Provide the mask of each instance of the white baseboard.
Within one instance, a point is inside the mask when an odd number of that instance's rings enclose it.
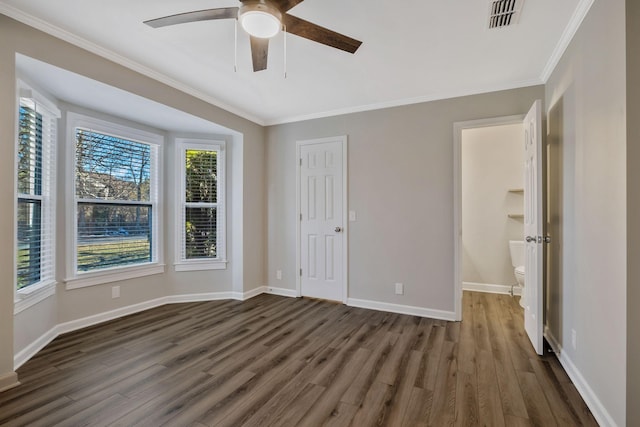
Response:
[[[18,352],[14,357],[14,370],[18,369],[31,358],[41,350],[47,345],[53,341],[59,334],[58,330],[58,326],[55,326],[45,333],[25,348]]]
[[[561,345],[551,332],[549,328],[545,325],[544,335],[559,361],[562,366],[593,415],[600,426],[605,427],[616,427],[618,426],[611,415],[604,406],[581,373],[566,353],[562,349]]]
[[[229,291],[227,292],[215,292],[209,293],[187,294],[169,296],[165,297],[165,301],[164,304],[185,303],[209,301],[231,299],[242,299],[238,296],[242,294],[234,292]]]
[[[266,292],[268,287],[260,287],[243,293],[235,292],[218,292],[167,296],[101,313],[83,318],[59,324],[44,334],[14,356],[14,369],[17,369],[30,359],[58,336],[62,334],[74,331],[105,322],[161,306],[166,304],[196,302],[232,299],[244,301]]]
[[[454,312],[445,311],[430,309],[419,307],[402,305],[375,301],[350,298],[347,298],[347,304],[349,306],[376,310],[417,316],[451,321],[455,321],[456,317]]]
[[[10,372],[0,376],[0,392],[5,391],[20,385],[16,372]]]
[[[463,290],[470,291],[490,293],[497,294],[511,294],[511,290],[513,289],[513,295],[521,295],[522,288],[517,285],[506,285],[492,284],[469,282],[463,282]]]
[[[259,295],[267,292],[267,287],[265,286],[261,286],[242,293],[239,299],[243,301],[250,299]]]
[[[295,289],[280,288],[279,287],[267,286],[269,287],[265,287],[265,293],[281,296],[289,297],[294,298],[298,297],[297,292]]]
[[[159,298],[132,305],[105,312],[79,319],[59,324],[57,327],[57,333],[62,334],[91,326],[125,316],[136,313],[167,304],[170,297],[162,297]]]
[[[562,349],[562,346],[553,334],[550,329],[547,325],[545,325],[543,335],[549,344],[551,348],[558,358],[561,353]]]

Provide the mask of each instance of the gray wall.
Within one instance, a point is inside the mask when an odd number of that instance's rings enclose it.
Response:
[[[626,267],[627,211],[626,198],[627,178],[626,174],[625,57],[624,0],[595,2],[547,84],[546,95],[549,126],[562,148],[562,211],[563,217],[561,289],[549,289],[557,297],[549,300],[562,306],[548,307],[554,315],[546,318],[552,335],[562,348],[562,357],[570,360],[617,425],[625,425],[626,290],[627,286]],[[570,337],[573,329],[577,334],[577,347],[573,348]],[[632,406],[638,395],[627,403]]]
[[[349,222],[349,297],[453,312],[454,308],[453,249],[453,122],[526,113],[535,99],[543,99],[543,88],[538,86],[327,118],[267,127],[268,237],[268,282],[270,286],[295,289],[296,213],[296,141],[341,135],[348,135],[348,209],[357,211],[357,222]],[[404,282],[405,295],[394,295],[394,282]],[[282,281],[276,281],[276,270],[282,270]]]
[[[627,425],[632,426],[640,425],[640,405],[635,404],[640,396],[640,312],[637,305],[640,300],[640,194],[637,187],[640,182],[640,168],[637,164],[640,160],[640,97],[640,25],[640,1],[626,0],[626,46],[627,118],[627,268],[627,403]]]
[[[222,273],[172,273],[172,254],[171,239],[164,240],[168,273],[120,282],[122,298],[110,299],[111,284],[67,291],[62,284],[57,286],[57,296],[43,302],[43,311],[39,310],[39,305],[17,315],[15,322],[37,322],[38,328],[28,330],[14,341],[13,292],[14,288],[13,259],[14,214],[12,203],[0,205],[0,343],[0,378],[13,371],[14,346],[22,347],[37,335],[49,329],[51,303],[57,307],[57,323],[69,321],[168,295],[226,290],[246,291],[264,285],[265,206],[264,191],[264,131],[262,127],[156,81],[1,15],[0,16],[0,142],[0,182],[14,183],[15,91],[15,54],[20,53],[183,111],[232,129],[242,136],[237,145],[240,151],[232,153],[233,171],[232,183],[233,195],[229,200],[237,209],[229,214],[230,227],[235,234],[226,236],[234,242],[229,246],[230,271]],[[13,200],[13,185],[0,185],[0,200]],[[60,269],[57,274],[60,279],[64,274]],[[167,225],[165,237],[171,232]]]

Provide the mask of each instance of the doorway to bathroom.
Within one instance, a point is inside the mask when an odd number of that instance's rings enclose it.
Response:
[[[462,130],[461,148],[461,163],[462,263],[462,282],[464,290],[521,295],[524,273],[524,148],[522,142],[522,120],[515,123],[486,126]]]
[[[454,276],[456,287],[455,310],[458,320],[462,320],[462,289],[496,293],[518,293],[514,268],[510,260],[509,240],[523,240],[524,163],[523,140],[523,114],[454,123]]]
[[[525,329],[536,352],[541,355],[543,351],[543,296],[544,244],[550,242],[550,238],[543,234],[544,158],[542,150],[542,103],[537,99],[526,116],[513,116],[454,123],[454,261],[455,311],[457,319],[462,320],[462,302],[463,282],[467,289],[488,292],[503,292],[517,282],[518,268],[525,275],[523,293]],[[505,278],[509,269],[513,269],[513,278],[506,283],[494,283],[486,278]],[[524,255],[514,256],[513,244],[520,238],[519,247],[524,246]],[[521,220],[521,225],[510,223],[517,220]],[[493,269],[486,269],[485,265],[492,265]],[[524,262],[524,269],[517,264]],[[474,276],[478,282],[470,281]]]

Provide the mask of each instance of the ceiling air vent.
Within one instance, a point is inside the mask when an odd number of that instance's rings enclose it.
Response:
[[[491,0],[489,4],[489,28],[501,28],[516,24],[518,20],[522,6],[524,0]]]

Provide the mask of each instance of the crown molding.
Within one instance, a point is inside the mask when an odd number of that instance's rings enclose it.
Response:
[[[18,21],[85,50],[132,70],[152,79],[199,99],[259,125],[266,125],[263,120],[237,108],[222,102],[168,76],[83,38],[43,20],[4,3],[0,2],[0,13]]]
[[[594,2],[594,0],[581,0],[573,15],[566,27],[562,35],[542,72],[540,79],[545,85],[550,77],[579,28]]]
[[[266,120],[265,126],[270,126],[336,116],[369,111],[402,106],[461,97],[528,87],[545,84],[539,79],[532,79],[530,80],[515,82],[492,86],[487,86],[482,88],[459,90],[445,91],[424,96],[412,98],[408,98],[363,105],[298,116],[281,117],[276,119]]]

